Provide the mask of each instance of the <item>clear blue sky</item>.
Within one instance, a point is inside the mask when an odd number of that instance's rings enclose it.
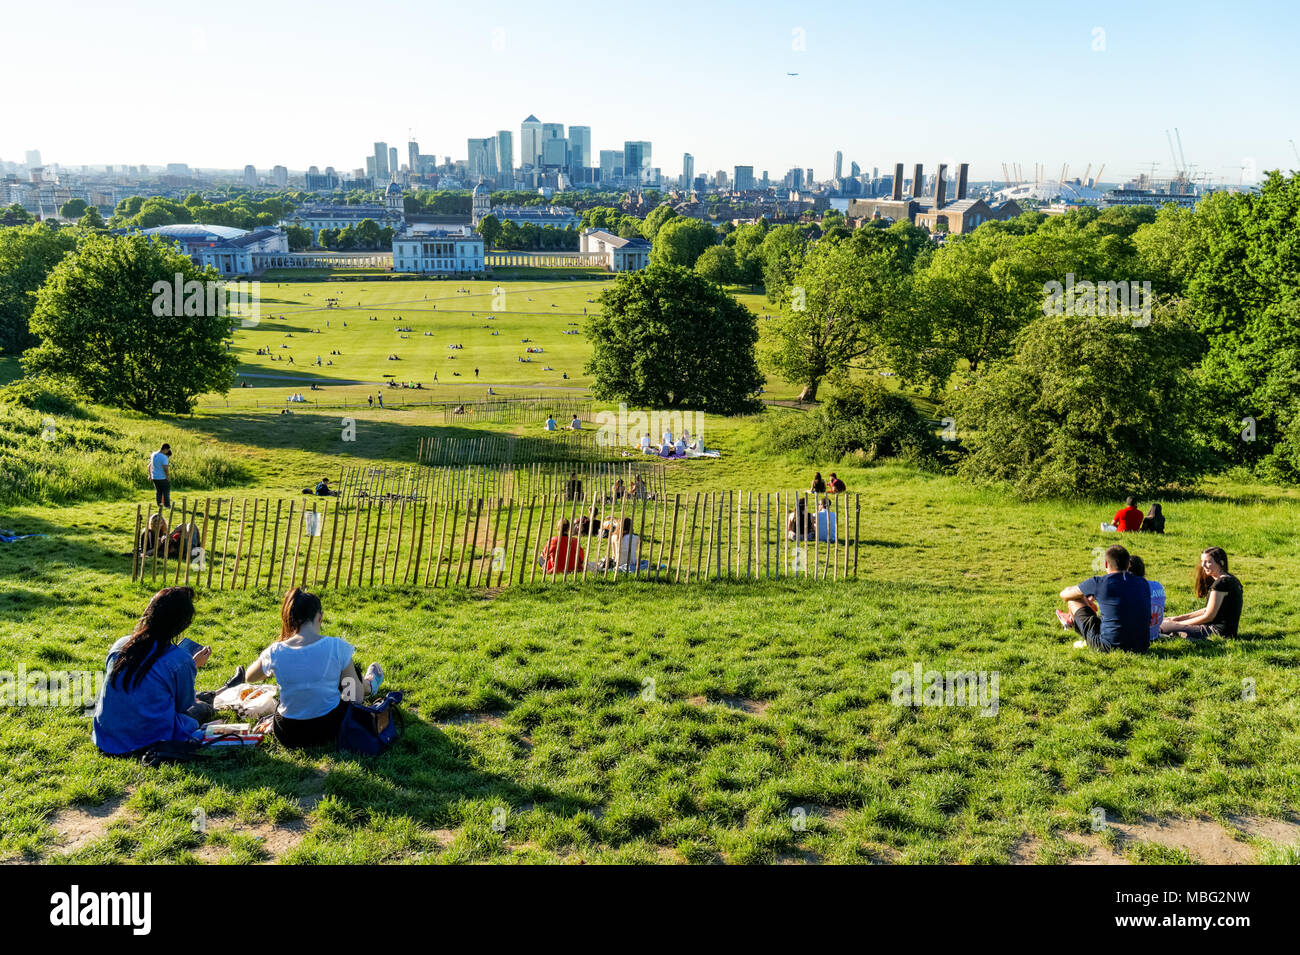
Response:
[[[523,117],[592,127],[593,152],[636,138],[653,142],[653,163],[675,177],[684,151],[695,155],[697,173],[748,163],[775,176],[798,164],[826,176],[837,148],[864,167],[969,160],[974,178],[1001,177],[1001,162],[1043,163],[1053,178],[1067,162],[1072,176],[1105,162],[1107,181],[1172,166],[1164,130],[1180,128],[1187,161],[1215,178],[1237,182],[1244,161],[1259,170],[1300,166],[1287,140],[1300,138],[1299,4],[1283,2],[946,2],[790,2],[605,4],[562,5],[511,0],[489,4],[322,0],[309,3],[226,0],[201,6],[146,0],[124,6],[88,0],[19,4],[7,8],[0,88],[11,92],[0,108],[0,159],[21,160],[25,149],[40,148],[45,162],[126,164],[180,162],[202,167],[361,167],[375,139],[396,145],[405,161],[407,129],[414,129],[423,152],[465,158],[467,138],[510,128],[516,136]]]

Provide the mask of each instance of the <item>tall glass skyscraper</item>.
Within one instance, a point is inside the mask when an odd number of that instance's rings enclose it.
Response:
[[[499,130],[496,135],[497,147],[496,151],[497,157],[498,175],[507,189],[513,184],[514,166],[513,133],[509,130]]]
[[[521,125],[521,136],[519,160],[521,166],[537,167],[540,163],[541,153],[542,123],[533,115],[529,115]]]
[[[389,161],[389,152],[386,142],[375,142],[373,155],[374,163],[373,175],[377,182],[387,183],[390,178]]]
[[[591,152],[591,131],[589,126],[570,126],[568,131],[569,149],[569,168],[571,176],[576,180],[580,177],[581,173],[576,171],[590,166],[592,157]]]

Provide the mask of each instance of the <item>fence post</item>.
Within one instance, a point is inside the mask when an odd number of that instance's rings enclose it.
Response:
[[[142,531],[142,506],[137,503],[135,526],[133,541],[131,579],[134,582],[137,576],[137,568],[142,562],[142,539],[141,535]]]

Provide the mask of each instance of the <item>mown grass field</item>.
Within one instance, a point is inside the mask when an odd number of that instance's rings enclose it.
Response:
[[[1114,502],[1020,503],[1002,493],[900,465],[796,461],[763,451],[762,417],[708,421],[706,435],[723,459],[673,464],[671,490],[804,489],[812,469],[835,470],[864,498],[859,580],[836,584],[728,582],[687,587],[622,580],[485,592],[407,588],[326,592],[324,629],[357,645],[360,662],[383,661],[389,686],[407,693],[408,734],[395,750],[377,760],[268,746],[206,763],[154,770],[97,755],[80,709],[11,707],[0,720],[0,859],[93,862],[468,862],[1008,862],[1030,841],[1040,862],[1077,857],[1095,807],[1116,819],[1284,817],[1300,804],[1300,642],[1292,627],[1300,590],[1300,492],[1221,478],[1164,502],[1170,533],[1129,541],[1169,592],[1171,614],[1194,608],[1190,574],[1202,547],[1224,546],[1247,593],[1241,640],[1158,643],[1146,657],[1077,652],[1052,615],[1059,589],[1088,575]],[[108,646],[131,627],[151,593],[128,580],[135,503],[147,500],[142,461],[126,460],[135,489],[108,489],[76,504],[6,507],[0,527],[44,536],[0,545],[0,670],[100,670]],[[173,495],[285,494],[346,462],[411,463],[417,438],[443,425],[439,409],[355,409],[356,442],[343,442],[338,411],[231,408],[154,421],[97,410],[98,422],[146,445],[169,439],[179,464],[200,448],[236,463],[243,482],[217,491],[178,484]],[[275,637],[280,594],[201,592],[192,637],[215,648],[199,688],[216,687]],[[998,674],[997,714],[959,706],[895,706],[894,676],[921,668]],[[55,829],[65,812],[99,813],[106,824],[68,850]],[[352,350],[384,362],[390,328],[363,320]],[[1124,849],[1132,861],[1190,861],[1164,847],[1140,843]],[[573,306],[587,293],[574,287],[562,293]],[[205,833],[191,826],[199,808],[209,822]]]

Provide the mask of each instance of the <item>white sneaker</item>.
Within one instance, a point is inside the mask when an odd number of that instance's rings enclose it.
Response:
[[[1078,649],[1083,649],[1087,647],[1087,644],[1085,640],[1077,640],[1072,644],[1073,648]]]

